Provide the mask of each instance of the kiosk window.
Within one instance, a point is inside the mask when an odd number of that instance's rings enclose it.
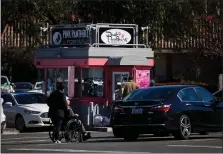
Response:
[[[103,69],[101,68],[82,68],[81,71],[82,82],[81,86],[82,96],[89,97],[100,97],[104,96],[104,76]]]

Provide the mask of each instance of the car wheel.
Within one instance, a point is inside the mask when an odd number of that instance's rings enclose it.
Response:
[[[21,131],[19,132],[24,132],[26,128],[25,126],[25,122],[22,116],[20,116],[16,118],[15,126],[17,130]]]
[[[198,134],[203,135],[208,135],[208,133],[206,132],[201,132]]]
[[[154,132],[154,136],[157,137],[165,137],[170,135],[170,133],[166,131],[156,131],[158,132]]]
[[[180,117],[179,126],[178,125],[179,129],[177,131],[173,131],[172,134],[176,139],[184,140],[189,139],[191,132],[191,122],[188,116],[187,115],[183,115]]]
[[[136,141],[139,135],[139,133],[133,130],[134,131],[128,131],[126,130],[124,134],[124,140],[127,141]]]
[[[123,137],[122,133],[123,135],[123,133],[120,128],[113,128],[113,133],[114,137],[119,138]]]

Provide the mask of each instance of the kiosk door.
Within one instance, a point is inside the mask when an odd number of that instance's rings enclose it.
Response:
[[[124,83],[128,81],[129,73],[130,72],[113,72],[112,77],[112,96],[113,100],[120,100],[121,96],[120,98],[121,94],[120,96],[121,92],[121,87],[123,84]]]

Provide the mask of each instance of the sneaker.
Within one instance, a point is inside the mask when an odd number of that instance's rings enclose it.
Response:
[[[54,142],[58,144],[62,142],[58,140],[56,140],[56,141]]]
[[[83,136],[83,140],[85,141],[91,138],[91,135],[89,131],[88,133],[84,133]]]

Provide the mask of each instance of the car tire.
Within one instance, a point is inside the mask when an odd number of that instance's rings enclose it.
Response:
[[[113,133],[114,137],[119,138],[123,137],[123,133],[121,129],[119,128],[111,128],[113,129]]]
[[[208,133],[206,132],[199,132],[199,135],[208,135]]]
[[[186,115],[182,115],[180,118],[178,125],[178,130],[174,131],[172,131],[172,135],[176,138],[174,139],[185,140],[186,140],[190,138],[190,136],[192,128],[190,118]]]
[[[16,119],[15,124],[16,129],[20,131],[18,132],[24,132],[26,129],[25,122],[22,116],[18,116]]]
[[[166,131],[157,131],[159,132],[154,132],[154,136],[157,137],[166,137],[170,135],[170,133]]]
[[[124,140],[127,141],[136,141],[139,135],[139,133],[135,131],[128,131],[126,130],[124,134]]]
[[[2,122],[1,125],[1,134],[3,134],[5,129],[6,129],[6,122]]]

